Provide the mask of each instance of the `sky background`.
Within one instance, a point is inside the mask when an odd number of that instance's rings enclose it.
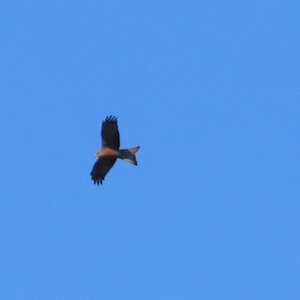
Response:
[[[121,1],[0,1],[0,153],[1,157],[0,182],[0,300],[37,299],[71,300],[100,299],[250,299],[300,299],[300,120],[300,1]],[[102,187],[94,185],[89,175],[95,160],[94,154],[100,147],[100,128],[102,120],[110,114],[118,116],[122,147],[140,146],[137,167],[119,160],[108,174]]]

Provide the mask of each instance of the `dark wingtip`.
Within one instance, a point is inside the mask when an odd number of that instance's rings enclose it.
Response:
[[[92,176],[92,175],[91,173],[92,178],[91,179],[94,183],[94,185],[100,185],[98,184],[102,185],[103,184],[103,180],[105,179],[96,178]]]
[[[118,118],[112,115],[108,116],[105,118],[106,119],[102,121],[102,126],[107,122],[116,122],[117,123],[118,122]]]
[[[106,121],[113,122],[118,120],[116,116],[110,115],[111,116],[107,116],[105,120]]]

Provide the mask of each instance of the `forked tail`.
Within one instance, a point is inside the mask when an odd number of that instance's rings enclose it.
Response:
[[[138,147],[135,147],[127,149],[121,149],[119,150],[120,154],[120,158],[127,162],[131,163],[135,165],[137,165],[137,162],[135,154],[137,153],[140,148],[140,146],[136,146]]]

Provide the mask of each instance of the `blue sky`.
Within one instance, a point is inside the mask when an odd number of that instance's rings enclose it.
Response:
[[[85,1],[2,1],[0,8],[0,70],[1,204],[0,213],[0,299],[206,299],[300,299],[300,220],[299,144],[300,82],[299,1]],[[108,174],[103,186],[95,186],[90,179],[89,173],[95,161],[94,154],[100,147],[100,126],[103,119],[110,114],[118,116],[122,147],[142,146],[138,156],[138,168],[120,160]]]

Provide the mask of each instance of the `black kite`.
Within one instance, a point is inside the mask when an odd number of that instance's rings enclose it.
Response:
[[[102,123],[101,135],[102,141],[102,148],[94,155],[98,158],[94,165],[92,170],[90,174],[94,184],[102,184],[107,173],[113,166],[118,158],[133,164],[137,165],[136,157],[135,155],[141,146],[127,149],[120,149],[120,137],[118,129],[117,118],[113,116],[108,116]]]

